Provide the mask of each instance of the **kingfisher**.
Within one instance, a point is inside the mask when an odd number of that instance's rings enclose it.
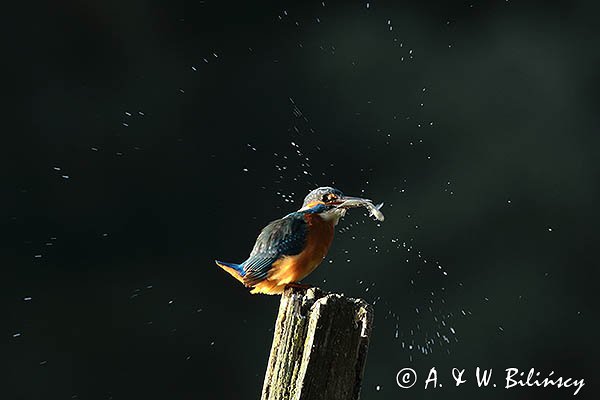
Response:
[[[253,289],[249,293],[281,294],[287,286],[304,286],[298,283],[316,269],[326,256],[333,240],[335,227],[349,208],[365,206],[378,220],[383,220],[383,215],[379,210],[383,204],[376,206],[368,199],[346,196],[340,190],[330,187],[320,187],[309,192],[300,209],[270,223],[261,231],[248,258],[240,264],[230,263],[215,260],[216,264],[246,286]]]

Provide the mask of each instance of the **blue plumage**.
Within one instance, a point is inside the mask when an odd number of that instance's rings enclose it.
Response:
[[[243,277],[245,274],[244,269],[243,271],[243,266],[239,264],[223,262],[218,260],[215,260],[215,262],[219,265],[223,265],[223,266],[231,268],[235,270],[239,275]]]
[[[275,220],[270,223],[262,230],[257,239],[248,259],[242,263],[244,282],[247,286],[252,286],[266,278],[272,264],[283,256],[299,254],[303,249],[306,242],[307,226],[303,212],[294,212],[281,219]]]

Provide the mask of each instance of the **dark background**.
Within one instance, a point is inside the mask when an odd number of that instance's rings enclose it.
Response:
[[[500,387],[503,368],[516,367],[587,380],[578,397],[591,399],[597,356],[597,227],[599,123],[598,103],[599,66],[597,8],[592,2],[453,1],[367,2],[226,2],[202,1],[55,2],[22,5],[22,10],[5,14],[7,86],[15,88],[2,137],[1,302],[5,306],[2,399],[226,399],[259,398],[279,297],[250,296],[245,289],[212,263],[215,258],[239,263],[247,255],[259,230],[269,221],[298,208],[303,196],[315,186],[334,185],[349,194],[385,201],[386,222],[378,224],[356,209],[343,220],[327,261],[304,282],[374,302],[376,317],[362,395],[362,399],[478,398],[572,398],[573,389],[473,389],[473,368],[494,368]],[[403,392],[394,382],[397,370],[411,366],[422,374],[415,388]],[[445,388],[423,391],[424,373],[435,365]],[[467,368],[469,383],[455,390],[448,374],[452,367]]]

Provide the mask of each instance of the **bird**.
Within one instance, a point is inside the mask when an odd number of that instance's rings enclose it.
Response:
[[[357,197],[345,196],[340,190],[327,186],[311,190],[306,196],[300,209],[270,223],[261,231],[248,258],[239,264],[215,260],[216,264],[250,289],[252,294],[281,294],[287,286],[307,287],[298,283],[316,269],[326,256],[333,240],[335,227],[341,218],[345,215],[348,208],[366,206],[373,212],[383,215],[378,211],[381,206],[375,207],[370,200]]]

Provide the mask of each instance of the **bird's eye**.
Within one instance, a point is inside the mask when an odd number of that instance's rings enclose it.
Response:
[[[329,202],[333,201],[338,198],[337,197],[335,194],[330,193],[323,196],[323,202]]]

